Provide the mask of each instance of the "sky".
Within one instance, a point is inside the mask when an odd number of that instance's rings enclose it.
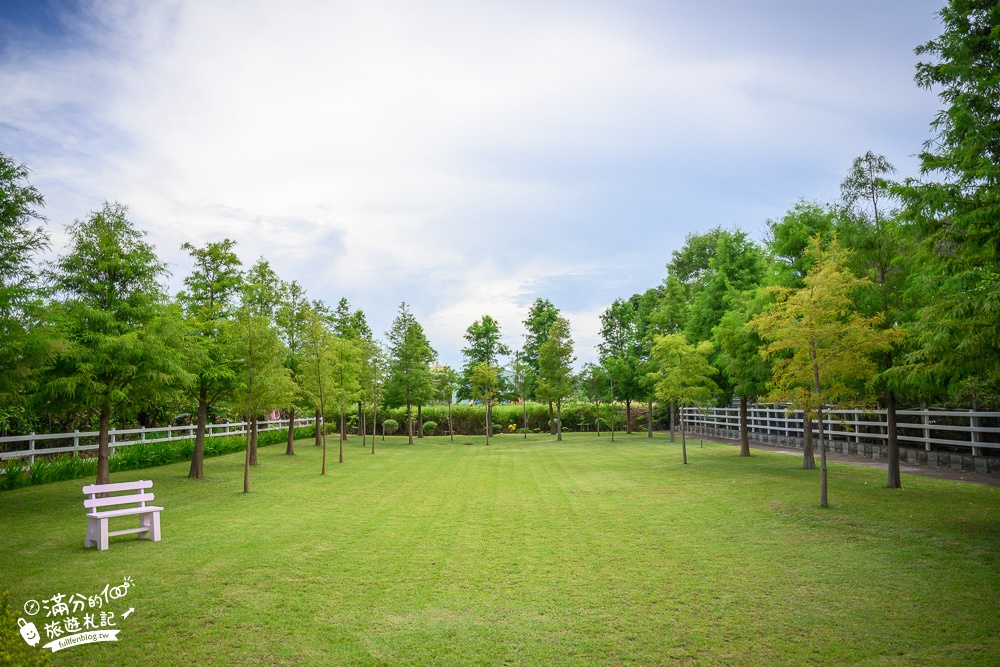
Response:
[[[230,237],[247,267],[263,255],[282,279],[299,281],[310,297],[334,305],[345,296],[380,336],[406,301],[445,364],[461,366],[464,329],[487,313],[499,321],[507,344],[521,347],[528,307],[538,297],[551,300],[570,321],[579,364],[596,358],[601,313],[614,299],[645,291],[663,281],[671,252],[682,248],[686,236],[719,226],[742,229],[762,241],[768,220],[778,219],[800,199],[832,204],[853,159],[869,150],[886,156],[902,176],[918,176],[917,153],[932,136],[929,125],[940,106],[935,92],[916,88],[914,47],[939,35],[942,0],[700,0],[449,1],[213,0],[113,1],[0,0],[0,151],[31,168],[30,182],[43,193],[52,258],[65,251],[65,227],[108,201],[122,202],[171,270],[167,289],[175,294],[193,265],[181,244],[200,245]]]

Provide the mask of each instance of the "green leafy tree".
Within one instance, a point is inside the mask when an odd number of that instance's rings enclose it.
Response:
[[[739,399],[740,457],[750,457],[748,406],[749,401],[767,392],[767,383],[770,378],[770,364],[761,354],[762,340],[759,335],[748,323],[762,309],[763,299],[753,290],[730,300],[732,307],[722,318],[713,331],[713,340],[718,353],[715,358],[718,368],[724,372],[734,392]]]
[[[579,379],[583,395],[590,401],[594,402],[597,417],[595,421],[597,436],[600,437],[601,429],[600,404],[609,394],[609,379],[606,370],[598,364],[588,363],[583,366]]]
[[[976,406],[984,396],[1000,396],[1000,222],[1000,89],[996,84],[1000,61],[997,37],[1000,32],[1000,7],[990,0],[950,0],[939,13],[944,28],[940,36],[916,48],[917,55],[927,58],[917,65],[916,82],[922,89],[936,89],[943,107],[930,125],[935,135],[920,154],[921,178],[907,179],[898,189],[906,217],[917,225],[922,236],[921,276],[915,287],[922,297],[923,306],[913,326],[916,348],[907,361],[912,382],[950,396],[961,396]]]
[[[246,415],[247,427],[244,474],[244,493],[250,493],[249,476],[250,466],[258,464],[255,422],[256,416],[276,408],[287,406],[293,399],[296,388],[283,362],[286,356],[286,350],[270,320],[266,317],[257,314],[245,303],[237,310],[235,319],[227,324],[225,335],[237,368],[237,382],[233,394],[233,403]]]
[[[641,323],[636,305],[633,301],[617,298],[601,316],[601,333],[602,341],[599,345],[601,363],[611,377],[614,387],[614,395],[626,403],[626,432],[631,434],[632,415],[631,410],[633,401],[645,399],[649,388],[645,381],[645,376],[648,371],[647,360],[644,356],[645,342],[642,334]]]
[[[540,349],[538,382],[536,392],[543,400],[554,402],[556,406],[557,441],[562,441],[561,409],[562,401],[573,393],[575,386],[572,374],[572,364],[575,360],[569,322],[564,318],[559,317],[550,329],[547,339]]]
[[[347,339],[335,335],[330,341],[328,350],[331,382],[328,394],[329,404],[337,409],[340,418],[339,439],[339,462],[343,464],[343,447],[346,436],[346,410],[356,403],[361,388],[360,379],[362,368],[360,341]]]
[[[365,357],[365,374],[366,382],[369,387],[369,395],[371,399],[373,408],[372,439],[372,454],[375,454],[375,444],[378,421],[378,407],[384,398],[385,378],[387,363],[387,356],[383,344],[377,341],[371,341],[369,353]],[[383,441],[385,435],[383,430]]]
[[[471,397],[484,405],[486,409],[486,444],[489,445],[489,439],[492,433],[492,408],[501,392],[500,381],[501,368],[482,361],[471,368],[468,377]]]
[[[38,372],[53,351],[49,336],[44,335],[42,310],[43,292],[34,264],[36,256],[49,248],[49,237],[42,227],[33,227],[33,221],[44,222],[40,210],[44,205],[44,198],[28,181],[28,168],[0,152],[0,340],[4,341],[0,347],[0,404],[9,407],[22,405],[37,386]]]
[[[462,373],[462,381],[458,394],[460,398],[471,398],[471,379],[472,369],[479,364],[486,364],[497,367],[501,366],[501,357],[507,356],[511,354],[510,348],[502,341],[499,323],[489,315],[484,315],[481,319],[477,320],[468,327],[464,335],[467,345],[462,351],[465,362]]]
[[[57,325],[65,344],[56,360],[61,375],[52,378],[46,390],[51,393],[76,396],[84,408],[97,412],[99,426],[97,484],[109,483],[109,431],[112,411],[143,401],[166,400],[194,378],[182,368],[182,342],[176,325],[180,314],[169,309],[159,280],[166,271],[153,248],[127,218],[127,210],[122,204],[106,204],[100,210],[68,227],[69,250],[55,262],[51,277],[60,298]]]
[[[841,187],[845,215],[838,224],[838,240],[850,251],[848,267],[857,275],[868,279],[868,284],[851,295],[861,314],[882,314],[882,328],[908,326],[915,317],[909,290],[913,258],[916,252],[915,229],[905,224],[893,206],[895,198],[891,191],[888,179],[896,170],[883,156],[869,152],[855,159]],[[907,388],[901,380],[904,376],[896,371],[903,359],[899,346],[894,346],[876,354],[877,374],[873,383],[883,394],[887,415],[888,472],[887,487],[900,489],[901,483],[896,413],[897,393]]]
[[[271,268],[267,261],[262,257],[245,273],[241,289],[241,308],[246,308],[250,315],[259,319],[261,325],[274,330],[276,315],[282,301],[283,283]],[[265,414],[267,410],[248,415],[251,444],[250,465],[257,465],[258,423]],[[287,407],[294,403],[294,390],[288,396],[288,403],[273,407]],[[280,361],[286,360],[283,353]],[[272,333],[278,334],[275,329]]]
[[[820,506],[828,507],[826,452],[824,444],[823,416],[826,404],[855,396],[860,386],[874,375],[873,353],[887,349],[899,338],[899,331],[881,328],[881,314],[867,317],[857,312],[850,295],[868,283],[867,278],[857,278],[846,268],[847,254],[834,239],[824,251],[817,237],[811,249],[811,266],[801,289],[772,287],[776,301],[773,306],[753,319],[750,324],[767,342],[763,355],[774,359],[769,400],[790,403],[817,417],[821,466]]]
[[[448,427],[451,441],[454,441],[454,434],[452,412],[453,397],[459,386],[459,376],[450,366],[438,366],[432,368],[432,375],[437,398],[446,402],[448,407]]]
[[[813,258],[808,252],[812,239],[818,237],[822,246],[826,246],[832,237],[837,220],[837,213],[835,209],[812,202],[800,201],[779,220],[769,220],[767,224],[769,237],[767,245],[774,259],[772,265],[773,273],[768,283],[780,286],[798,288],[802,287],[804,278],[812,264]]]
[[[511,369],[513,376],[513,380],[514,390],[522,406],[522,434],[524,439],[527,439],[528,426],[527,397],[529,389],[529,380],[535,376],[535,369],[526,362],[523,350],[516,352],[511,364]]]
[[[306,341],[310,307],[303,288],[295,280],[282,286],[281,299],[275,313],[275,320],[278,333],[286,348],[285,365],[296,388],[288,409],[288,434],[286,448],[286,455],[294,455],[294,435],[295,421],[299,411],[307,408],[314,403],[305,388],[305,379],[304,361],[307,354]]]
[[[412,405],[425,403],[434,393],[433,380],[429,365],[436,356],[425,335],[422,327],[410,312],[407,304],[401,303],[399,313],[393,322],[387,335],[388,343],[388,377],[385,390],[385,401],[391,407],[405,405],[407,410],[407,425],[409,444],[413,444],[413,432]]]
[[[688,339],[697,342],[711,339],[713,329],[729,309],[731,295],[755,288],[764,280],[767,266],[763,250],[743,232],[738,230],[717,230],[707,268],[701,274],[696,292],[692,297],[690,313],[685,329]]]
[[[190,334],[187,350],[187,367],[197,378],[189,387],[189,394],[197,403],[197,422],[195,442],[189,473],[189,478],[202,478],[204,474],[204,450],[206,426],[212,405],[228,396],[235,389],[236,373],[220,337],[222,325],[233,317],[242,284],[241,264],[233,249],[235,242],[228,239],[198,248],[188,243],[182,244],[181,249],[188,251],[194,262],[194,269],[184,280],[185,289],[176,296],[183,310]]]
[[[689,405],[708,405],[720,391],[712,378],[717,370],[707,361],[712,352],[712,344],[706,340],[692,346],[683,334],[671,334],[655,336],[652,348],[652,355],[656,360],[658,369],[654,375],[656,392],[659,399],[666,402],[674,402],[682,406]],[[682,446],[682,462],[687,464],[685,427],[683,417],[680,423]]]
[[[305,393],[311,400],[315,411],[316,435],[317,444],[322,447],[322,458],[321,475],[326,475],[326,431],[325,424],[328,392],[333,383],[331,376],[332,370],[330,349],[333,336],[324,317],[324,308],[322,303],[318,301],[306,309],[303,342],[304,354],[302,368],[302,387]]]
[[[367,323],[366,315],[361,309],[351,312],[349,301],[345,298],[341,298],[336,309],[332,315],[333,329],[337,335],[348,340],[369,342],[373,341],[373,334]],[[360,392],[357,406],[358,412],[358,434],[363,436],[365,418],[363,406],[368,393],[364,386]],[[363,356],[372,350],[370,345],[361,345],[357,348]],[[361,363],[365,363],[363,358]]]
[[[527,317],[523,322],[525,329],[525,340],[521,352],[522,362],[528,366],[530,370],[526,376],[526,398],[531,399],[536,399],[534,390],[539,370],[539,362],[540,348],[547,338],[550,328],[560,316],[560,311],[547,299],[537,298],[529,308]]]

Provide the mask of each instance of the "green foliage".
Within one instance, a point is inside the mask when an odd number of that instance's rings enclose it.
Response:
[[[965,392],[974,404],[984,396],[1000,393],[1000,186],[1000,88],[996,84],[1000,61],[997,37],[1000,32],[1000,6],[991,0],[950,0],[940,12],[944,29],[941,35],[915,49],[918,55],[931,57],[917,65],[916,82],[921,88],[936,88],[943,107],[930,125],[936,136],[926,143],[920,155],[922,180],[908,178],[896,191],[904,202],[904,215],[918,226],[922,234],[921,275],[915,290],[921,297],[920,316],[913,326],[917,347],[908,358],[910,381],[952,396]]]
[[[474,398],[473,379],[475,366],[482,365],[494,367],[500,367],[500,357],[510,355],[510,348],[502,342],[499,324],[495,319],[488,315],[484,315],[481,319],[476,321],[468,327],[464,335],[467,345],[462,351],[465,362],[463,367],[461,381],[458,392],[459,398],[463,399]],[[502,377],[497,374],[498,391],[506,391]]]
[[[523,322],[526,331],[524,344],[518,361],[525,365],[524,374],[524,398],[529,399],[535,399],[534,393],[539,366],[540,347],[546,340],[551,327],[559,317],[559,310],[547,299],[537,298],[529,309],[527,317]]]
[[[435,421],[425,420],[422,425],[423,430],[425,435],[433,435],[434,431],[437,429],[438,425]]]
[[[42,292],[34,266],[36,256],[50,247],[48,235],[41,227],[32,227],[32,222],[45,220],[38,211],[44,204],[43,196],[28,182],[28,168],[0,152],[0,342],[0,406],[22,405],[36,386],[38,372],[50,352],[49,345],[44,342],[44,328],[38,325],[42,303]]]
[[[819,237],[821,246],[825,248],[832,236],[838,213],[833,209],[813,202],[800,201],[778,221],[771,220],[767,222],[770,237],[768,247],[775,261],[772,265],[773,274],[771,278],[772,284],[787,287],[801,288],[805,276],[812,264],[813,258],[807,253],[812,239]]]
[[[712,351],[712,345],[707,340],[695,345],[688,342],[682,333],[655,337],[652,352],[659,368],[653,375],[657,397],[665,403],[676,402],[681,405],[705,405],[711,403],[718,393],[718,388],[711,378],[716,371],[707,360]]]
[[[572,394],[575,388],[572,373],[572,364],[575,360],[573,353],[573,342],[570,336],[570,326],[567,319],[559,317],[550,328],[547,339],[540,349],[538,382],[536,392],[539,400],[559,403]]]
[[[388,435],[391,435],[397,432],[399,428],[399,423],[394,419],[387,419],[382,422],[383,432]]]
[[[759,353],[764,342],[760,336],[748,323],[763,307],[764,297],[756,292],[746,292],[733,299],[732,309],[727,311],[713,331],[713,339],[717,350],[716,363],[725,374],[736,395],[746,399],[751,399],[764,394],[767,390],[767,385],[771,371],[769,362]]]
[[[768,342],[762,354],[774,360],[769,400],[789,402],[815,415],[825,404],[853,397],[874,373],[873,352],[885,349],[901,335],[895,330],[879,330],[881,315],[866,317],[857,312],[850,295],[867,280],[855,277],[846,270],[847,253],[833,240],[825,251],[816,238],[810,251],[812,265],[801,289],[771,288],[777,300],[772,307],[752,320],[750,326]]]
[[[127,219],[127,210],[121,204],[105,204],[102,209],[69,226],[70,249],[55,262],[52,277],[62,299],[57,315],[57,329],[65,341],[45,390],[51,399],[68,401],[79,409],[100,411],[101,446],[97,479],[100,484],[107,481],[107,432],[111,411],[126,404],[148,404],[169,400],[173,393],[194,378],[182,366],[179,313],[165,305],[165,298],[159,280],[166,270],[152,248]]]
[[[429,365],[436,355],[425,335],[422,327],[410,312],[406,303],[401,303],[399,313],[393,322],[387,335],[388,343],[388,377],[384,394],[387,405],[394,406],[424,404],[430,401],[434,394],[434,384]]]

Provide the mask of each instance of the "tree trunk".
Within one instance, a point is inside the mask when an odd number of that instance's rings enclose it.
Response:
[[[599,401],[595,401],[595,409],[597,416],[595,422],[596,429],[598,438],[601,434],[600,429],[600,418]]]
[[[803,450],[803,469],[816,469],[813,443],[812,420],[808,412],[803,412],[804,435]]]
[[[204,477],[204,448],[207,418],[208,404],[205,399],[206,392],[202,388],[199,399],[196,434],[194,448],[192,455],[191,463],[188,478],[200,479]]]
[[[315,419],[315,446],[322,446],[322,421],[321,412],[317,410],[314,415]]]
[[[556,402],[557,413],[556,411],[557,419],[557,441],[562,441],[561,416],[561,400]]]
[[[326,475],[327,451],[326,442],[325,423],[324,428],[320,431],[321,435],[322,456],[322,460],[321,475]]]
[[[686,437],[684,419],[683,414],[683,410],[681,410],[680,415],[680,424],[679,422],[682,445],[682,460],[683,464],[688,464],[686,453]]]
[[[489,446],[490,430],[491,430],[490,426],[491,418],[490,411],[490,407],[488,404],[486,407],[486,428],[485,433],[486,441],[486,445]]]
[[[748,416],[748,399],[744,396],[740,396],[739,416],[740,440],[740,457],[748,457],[751,455],[749,441]]]
[[[614,404],[613,400],[609,403],[610,413],[610,431],[611,441],[614,442],[615,440],[615,415]]]
[[[670,402],[670,442],[675,442],[675,434],[676,430],[677,418],[676,403],[673,401]]]
[[[653,404],[651,400],[647,402],[648,413],[647,420],[647,428],[648,438],[653,438]]]
[[[372,454],[375,454],[376,442],[376,436],[378,424],[377,417],[377,400],[373,396],[373,429],[371,451]],[[384,433],[383,436],[384,439]]]
[[[408,444],[413,444],[413,425],[411,407],[411,405],[408,401],[407,406],[407,422],[408,440]]]
[[[363,424],[364,424],[363,403],[360,401],[358,401],[358,428],[359,430],[358,435],[364,435]]]
[[[417,416],[418,424],[418,440],[424,437],[423,431],[422,408],[422,404],[418,404],[418,418]]]
[[[244,476],[244,485],[243,492],[248,494],[250,490],[249,481],[250,462],[251,448],[251,433],[249,427],[247,430],[247,441],[245,453]]]
[[[824,439],[824,428],[822,407],[820,408],[817,415],[818,435],[818,446],[820,454],[821,466],[821,474],[820,507],[828,507],[827,482],[827,468],[826,451]]]
[[[109,467],[109,439],[110,417],[110,403],[104,402],[100,408],[99,424],[98,457],[97,475],[96,484],[106,484],[110,483]]]
[[[631,427],[632,423],[631,406],[631,399],[626,399],[625,403],[626,405],[626,434],[629,435],[632,433]]]
[[[258,465],[257,446],[258,448],[258,417],[252,418],[250,427],[251,433],[250,461],[250,465],[254,466]]]
[[[346,412],[342,409],[340,417],[340,426],[339,455],[339,464],[344,462],[343,454],[344,442],[346,439]]]
[[[553,404],[550,400],[548,403],[550,419],[550,434],[555,436],[556,432],[556,425],[554,413],[553,408]]]
[[[295,414],[295,410],[289,410],[288,423],[288,433],[286,451],[286,455],[294,455],[294,444]]]
[[[522,402],[523,424],[523,438],[525,441],[527,437],[528,427],[528,419],[527,414],[526,401],[522,395]],[[449,415],[450,413],[450,404],[449,406]]]
[[[889,390],[886,397],[887,417],[888,463],[888,471],[887,488],[901,488],[901,481],[899,455],[899,447],[897,435],[896,408],[896,398],[893,391]]]

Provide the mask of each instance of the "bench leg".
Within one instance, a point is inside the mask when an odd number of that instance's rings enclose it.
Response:
[[[108,543],[109,539],[108,532],[109,532],[108,525],[108,518],[101,518],[96,520],[99,522],[98,547],[99,550],[106,550],[110,547]]]
[[[160,531],[159,512],[151,512],[140,516],[140,526],[147,530],[144,534],[146,538],[156,542],[160,541]],[[143,535],[141,532],[140,537]]]
[[[87,530],[85,540],[85,548],[89,548],[98,544],[99,530],[99,520],[94,518],[89,518],[88,521]]]
[[[96,545],[99,550],[108,550],[108,518],[89,518],[87,532],[85,539],[85,549]]]

